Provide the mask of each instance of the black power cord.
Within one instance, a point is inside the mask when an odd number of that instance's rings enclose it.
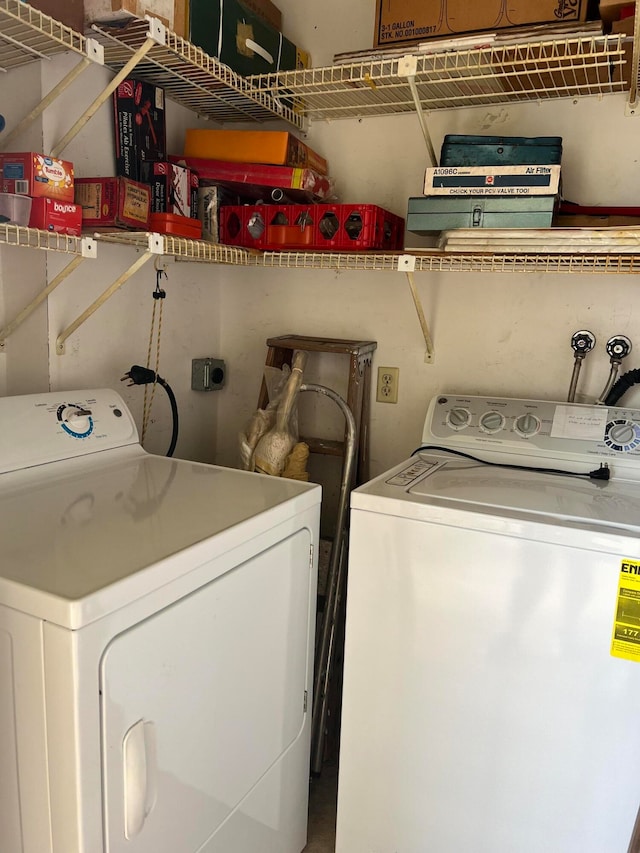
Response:
[[[137,385],[144,385],[156,382],[163,387],[169,399],[172,415],[172,433],[171,442],[168,450],[166,456],[171,457],[175,449],[178,437],[179,422],[177,404],[175,396],[169,384],[153,370],[139,365],[133,365],[127,373],[122,377],[121,381],[130,380],[128,386]]]
[[[595,469],[589,472],[572,472],[559,469],[547,468],[537,468],[539,467],[496,462],[484,460],[464,452],[445,447],[433,445],[424,445],[415,449],[411,455],[413,456],[422,451],[434,450],[448,453],[486,465],[508,469],[574,477],[583,477],[594,480],[601,481],[608,481],[610,478],[610,470],[607,463],[601,463],[598,469]]]

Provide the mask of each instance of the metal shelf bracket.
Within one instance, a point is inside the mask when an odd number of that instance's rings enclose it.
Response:
[[[415,106],[416,112],[425,141],[432,166],[438,166],[438,161],[425,117],[416,83],[418,57],[414,55],[406,55],[399,60],[398,67],[398,76],[407,80]]]
[[[18,137],[81,75],[83,71],[93,63],[104,65],[104,47],[94,39],[86,39],[85,44],[86,54],[50,92],[3,138],[1,146],[2,150],[6,150],[14,139]]]
[[[430,364],[434,363],[435,357],[435,353],[432,336],[429,328],[413,275],[416,263],[416,257],[411,255],[401,255],[398,259],[398,270],[405,272],[410,287],[411,293],[422,331],[426,347],[425,351],[424,362]]]
[[[53,157],[59,157],[61,153],[90,120],[99,109],[110,97],[123,80],[127,78],[139,63],[156,44],[166,44],[166,28],[160,21],[154,18],[147,18],[149,27],[145,41],[133,54],[129,60],[114,77],[100,94],[77,120],[67,133],[54,147],[50,152]]]
[[[633,42],[633,47],[631,67],[629,98],[625,108],[625,115],[631,117],[640,116],[640,104],[638,94],[640,71],[640,15],[635,15]]]
[[[33,312],[85,259],[97,257],[97,244],[93,238],[83,238],[81,242],[81,254],[74,257],[52,280],[16,317],[0,330],[0,352],[5,352],[5,341]]]
[[[162,235],[151,232],[148,236],[148,247],[129,268],[124,271],[100,296],[59,335],[56,341],[56,354],[65,355],[65,341],[88,319],[140,269],[153,257],[164,253],[164,241]]]

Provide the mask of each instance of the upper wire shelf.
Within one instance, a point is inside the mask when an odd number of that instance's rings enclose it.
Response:
[[[303,117],[288,104],[273,97],[271,92],[256,89],[247,78],[241,76],[199,48],[167,29],[165,43],[155,45],[136,66],[134,76],[149,81],[164,89],[168,96],[193,111],[219,122],[234,121],[262,122],[279,118],[297,127],[302,127]],[[118,72],[145,42],[149,31],[148,22],[132,18],[130,23],[122,26],[92,25],[91,34],[104,48],[105,65]]]
[[[39,11],[21,0],[0,0],[0,70],[7,71],[38,59],[46,59],[57,53],[68,50],[84,55],[86,42],[84,35],[77,32]]]
[[[169,30],[165,30],[165,44],[157,43],[136,66],[133,75],[162,87],[167,95],[195,112],[219,122],[233,121],[256,122],[279,119],[301,128],[304,122],[301,112],[286,101],[275,99],[271,93],[255,89],[248,78],[241,77],[225,65]],[[0,70],[5,71],[38,59],[46,59],[67,49],[86,56],[87,38],[21,0],[0,0]],[[149,33],[149,21],[132,19],[126,26],[94,25],[87,31],[94,40],[103,46],[105,65],[117,72],[128,62],[144,43]]]
[[[500,103],[611,94],[629,90],[629,74],[623,73],[627,62],[622,35],[578,37],[531,43],[483,47],[466,50],[416,54],[417,68],[415,79],[421,105],[424,110],[466,107]],[[402,56],[386,57],[382,56],[347,64],[248,77],[258,89],[278,97],[294,97],[302,100],[306,116],[311,119],[332,119],[387,115],[415,111],[415,102],[406,76],[401,73]]]

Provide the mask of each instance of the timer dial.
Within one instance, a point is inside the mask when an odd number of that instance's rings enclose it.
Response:
[[[608,423],[605,430],[605,443],[608,447],[617,452],[628,452],[637,449],[640,445],[640,425],[625,419],[616,419]]]
[[[58,407],[57,414],[57,419],[64,432],[74,438],[81,439],[86,438],[93,432],[94,424],[91,411],[79,405],[71,403],[65,403]]]

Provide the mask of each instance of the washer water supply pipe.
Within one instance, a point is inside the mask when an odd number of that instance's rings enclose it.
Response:
[[[345,595],[348,503],[355,468],[356,446],[356,427],[354,417],[347,403],[333,390],[320,385],[305,383],[300,386],[300,392],[316,392],[333,400],[341,410],[346,420],[346,436],[343,468],[336,523],[336,531],[331,548],[326,586],[326,597],[315,661],[311,742],[311,773],[319,776],[322,768],[328,705],[329,686],[335,659],[340,607]]]
[[[581,330],[574,333],[571,339],[571,346],[574,351],[574,366],[567,398],[567,402],[574,402],[578,380],[582,364],[587,354],[594,348],[596,340],[595,336],[589,330]]]
[[[632,344],[629,338],[623,335],[617,335],[608,340],[606,346],[606,350],[610,357],[611,370],[607,382],[603,391],[596,401],[598,405],[604,404],[612,389],[616,380],[621,363],[624,358],[628,356],[632,348]]]

